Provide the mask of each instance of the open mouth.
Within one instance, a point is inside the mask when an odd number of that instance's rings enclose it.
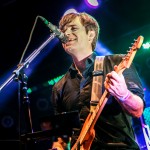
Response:
[[[77,40],[75,39],[70,39],[67,41],[71,42]]]
[[[68,42],[65,44],[68,46],[71,44],[73,44],[71,43],[77,40],[75,39],[68,39]]]

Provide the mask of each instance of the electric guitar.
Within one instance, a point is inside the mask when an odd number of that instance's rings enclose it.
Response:
[[[94,127],[108,99],[109,95],[109,93],[105,90],[100,99],[95,109],[91,112],[90,112],[85,121],[83,125],[82,129],[78,138],[75,143],[72,147],[71,150],[90,150],[91,145],[94,139],[95,135],[93,131],[94,131]],[[143,42],[144,38],[143,36],[139,36],[132,45],[132,46],[128,52],[123,58],[119,65],[118,66],[118,70],[116,72],[119,74],[123,72],[126,68],[129,68],[132,62],[137,51],[141,46]]]

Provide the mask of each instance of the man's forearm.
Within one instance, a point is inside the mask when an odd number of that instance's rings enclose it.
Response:
[[[129,91],[130,92],[130,96],[125,100],[124,101],[118,100],[120,104],[126,112],[133,116],[133,117],[137,117],[138,118],[142,115],[144,107],[143,100],[138,96]]]

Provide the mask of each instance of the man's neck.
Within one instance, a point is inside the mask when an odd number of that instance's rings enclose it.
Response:
[[[81,59],[77,60],[79,59],[73,59],[76,69],[81,73],[85,70],[86,66],[85,61],[86,63],[87,58],[92,54],[89,54],[89,55],[80,60]]]

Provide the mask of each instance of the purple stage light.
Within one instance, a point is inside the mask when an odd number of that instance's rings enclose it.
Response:
[[[85,0],[85,2],[87,5],[88,6],[91,8],[97,8],[99,5],[98,0]]]

